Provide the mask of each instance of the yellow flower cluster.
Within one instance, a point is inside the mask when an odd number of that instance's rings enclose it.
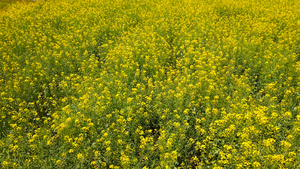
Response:
[[[157,168],[300,168],[300,1],[296,0],[140,0],[118,0],[114,1],[98,0],[77,1],[73,0],[50,0],[26,3],[22,1],[0,6],[0,166],[4,168]]]

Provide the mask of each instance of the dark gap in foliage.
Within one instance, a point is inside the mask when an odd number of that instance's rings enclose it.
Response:
[[[110,39],[112,39],[112,31],[111,33],[108,29],[106,30],[101,33],[100,34],[98,38],[97,39],[97,46],[94,46],[94,48],[92,52],[98,61],[99,63],[99,68],[101,68],[101,64],[105,63],[106,61],[106,56],[108,52],[107,50],[106,50],[102,47],[101,46],[106,43]]]
[[[296,58],[296,62],[300,61],[300,46],[295,52],[297,57]]]
[[[264,85],[263,87],[263,82],[261,80],[261,73],[260,75],[259,71],[255,71],[250,75],[249,80],[250,78],[250,82],[253,87],[252,94],[255,95],[262,89],[263,89]]]

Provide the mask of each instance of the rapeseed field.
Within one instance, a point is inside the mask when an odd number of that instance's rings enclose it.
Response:
[[[146,169],[157,168],[225,168],[300,168],[300,1],[296,0],[84,0],[48,0],[33,2],[1,2],[0,15],[0,167],[5,168],[99,168],[123,169],[140,168]]]

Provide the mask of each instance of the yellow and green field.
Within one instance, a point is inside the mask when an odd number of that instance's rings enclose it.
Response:
[[[136,169],[167,168],[212,168],[216,169],[247,168],[300,168],[300,0],[83,0],[48,0],[35,2],[21,1],[0,1],[0,167],[5,168],[91,168]]]

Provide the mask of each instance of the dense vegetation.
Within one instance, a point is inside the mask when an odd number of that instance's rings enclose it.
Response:
[[[174,168],[300,168],[300,1],[296,0],[88,0],[84,1],[70,0],[49,0],[26,3],[24,1],[7,4],[2,2],[0,12],[0,163],[3,168]]]

